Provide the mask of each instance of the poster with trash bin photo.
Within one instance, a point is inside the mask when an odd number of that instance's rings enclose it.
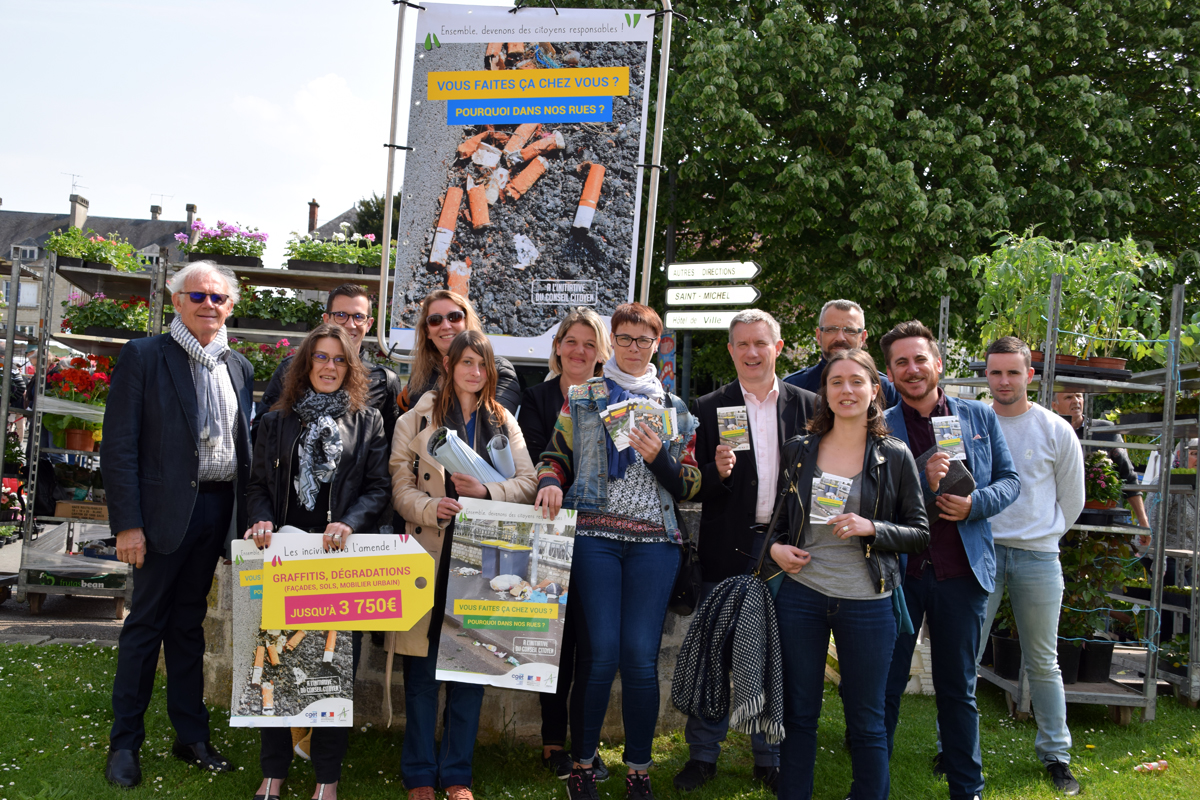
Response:
[[[655,21],[647,10],[521,8],[515,15],[502,7],[425,3],[418,15],[407,139],[397,252],[392,339],[400,348],[411,349],[420,302],[432,290],[446,287],[470,297],[499,355],[524,356],[543,350],[566,307],[591,306],[603,317],[632,298],[648,112],[646,94]]]
[[[576,511],[565,508],[550,522],[534,506],[461,498],[462,509],[455,521],[452,559],[436,671],[437,679],[553,693],[557,688],[560,652],[573,553]]]
[[[347,727],[353,725],[353,688],[351,632],[303,630],[261,630],[264,554],[252,542],[238,539],[232,542],[232,563],[233,687],[230,723],[231,727]]]

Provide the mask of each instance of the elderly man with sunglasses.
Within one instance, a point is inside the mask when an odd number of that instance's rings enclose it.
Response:
[[[167,710],[177,736],[171,753],[210,772],[227,772],[234,767],[212,747],[203,690],[204,618],[215,569],[231,531],[246,529],[245,493],[251,458],[249,424],[253,370],[247,359],[229,349],[224,323],[238,299],[238,283],[232,271],[203,260],[189,265],[168,280],[176,315],[167,334],[129,341],[122,349],[111,379],[101,450],[111,529],[117,532],[117,558],[134,566],[132,609],[121,630],[112,704],[114,716],[105,776],[120,787],[135,787],[141,780],[139,750],[145,738],[144,715],[151,699],[160,645],[163,650],[168,675]]]
[[[835,350],[844,349],[865,348],[867,339],[864,312],[860,305],[852,301],[837,298],[824,304],[819,315],[814,337],[822,356],[815,365],[792,373],[782,380],[786,383],[816,393],[820,391],[822,374],[829,358]],[[891,408],[901,400],[898,392],[884,374],[880,372],[880,380],[886,408]]]

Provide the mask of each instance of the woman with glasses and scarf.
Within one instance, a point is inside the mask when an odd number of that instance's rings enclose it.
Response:
[[[423,393],[415,407],[401,417],[394,434],[390,464],[394,507],[405,520],[407,534],[412,536],[433,556],[436,578],[433,609],[408,631],[386,634],[384,647],[388,655],[385,683],[385,705],[389,714],[392,655],[399,652],[403,657],[406,729],[401,761],[402,776],[410,800],[435,800],[435,786],[442,785],[449,800],[471,800],[473,752],[484,693],[483,685],[447,681],[444,726],[440,751],[435,742],[440,682],[436,679],[436,664],[442,635],[455,517],[462,508],[458,496],[513,503],[530,503],[536,489],[534,468],[515,418],[496,401],[496,360],[489,339],[476,329],[459,332],[446,347],[438,389]],[[492,462],[487,446],[498,433],[507,436],[515,467],[514,477],[495,483],[483,483],[466,474],[446,474],[442,466],[428,454],[429,437],[440,427],[450,428],[485,461]]]
[[[287,524],[321,536],[324,549],[345,549],[347,539],[356,531],[377,532],[379,518],[389,507],[388,445],[379,411],[367,405],[367,374],[348,335],[341,326],[325,323],[314,329],[299,347],[285,378],[282,395],[262,421],[255,447],[247,498],[251,524],[245,534],[261,548],[269,545],[272,532]],[[319,800],[336,800],[338,783],[348,743],[349,727],[316,727],[312,733],[311,757],[318,781],[313,797]],[[262,743],[260,761],[264,779],[255,797],[264,800],[279,797],[294,752],[290,728],[260,728]],[[357,666],[358,649],[356,645],[353,660]]]
[[[658,657],[667,604],[681,561],[681,541],[676,504],[695,496],[700,486],[700,469],[685,449],[698,425],[682,401],[664,390],[650,361],[658,346],[663,323],[655,311],[638,302],[617,306],[611,320],[615,354],[604,364],[603,375],[571,388],[541,460],[536,504],[553,518],[563,505],[578,511],[569,603],[579,603],[575,616],[577,626],[576,691],[583,691],[582,713],[570,714],[573,765],[567,780],[571,800],[597,800],[596,755],[616,669],[621,669],[627,797],[639,800],[653,797],[647,770],[651,762],[651,745],[659,710]],[[661,434],[644,422],[629,425],[628,446],[618,449],[601,416],[609,407],[628,400],[675,412],[675,431]]]
[[[414,408],[424,394],[436,388],[442,376],[443,364],[451,343],[458,334],[466,330],[482,332],[480,318],[468,299],[448,289],[438,289],[427,295],[422,303],[415,327],[414,357],[409,381],[396,400],[402,413]],[[516,414],[521,398],[520,382],[513,364],[503,357],[493,356],[497,379],[494,393],[496,402],[510,414]]]

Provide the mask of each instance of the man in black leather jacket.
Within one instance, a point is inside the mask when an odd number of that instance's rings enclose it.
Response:
[[[396,400],[402,388],[399,377],[391,370],[369,360],[362,343],[374,324],[369,296],[363,286],[347,283],[332,290],[328,296],[323,322],[339,324],[347,331],[353,343],[360,348],[359,353],[368,371],[368,404],[379,410],[383,420],[385,436],[389,444],[400,413]],[[293,359],[289,355],[277,368],[263,394],[251,435],[257,437],[258,421],[281,396],[284,376]]]

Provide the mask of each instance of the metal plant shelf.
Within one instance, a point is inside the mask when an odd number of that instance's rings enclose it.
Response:
[[[128,300],[134,295],[148,297],[152,290],[153,275],[149,272],[137,273],[90,269],[79,267],[61,266],[56,269],[61,276],[90,295],[102,293],[108,298],[120,300]]]

